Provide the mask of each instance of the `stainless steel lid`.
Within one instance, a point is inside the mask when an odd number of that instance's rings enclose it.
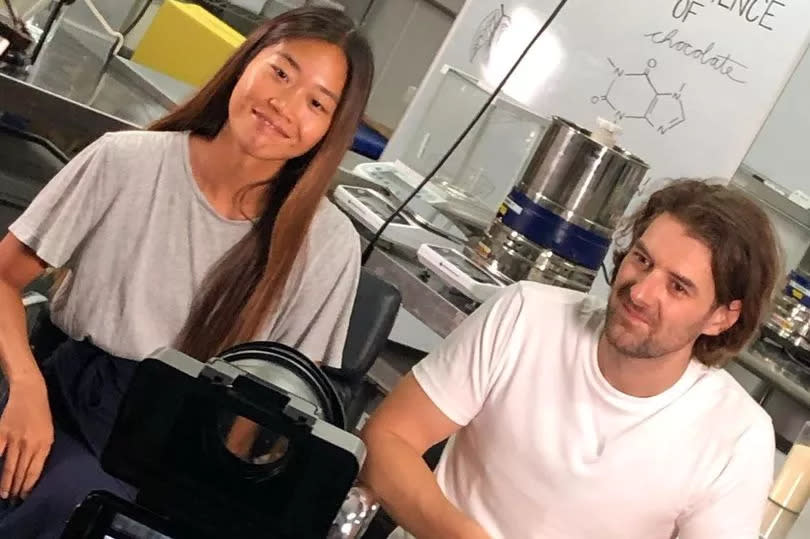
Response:
[[[607,146],[594,139],[590,131],[560,117],[553,117],[551,125],[545,134],[516,188],[538,204],[555,213],[567,221],[609,238],[649,168],[643,160],[619,146]]]

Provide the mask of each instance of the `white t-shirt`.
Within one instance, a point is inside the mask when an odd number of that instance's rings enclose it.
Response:
[[[725,370],[707,367],[694,360],[679,381],[663,393],[650,398],[636,398],[617,391],[603,377],[597,363],[597,345],[604,321],[604,310],[581,293],[534,283],[519,283],[478,309],[433,353],[414,368],[415,378],[434,403],[453,421],[464,426],[448,444],[436,472],[441,489],[455,505],[478,521],[494,538],[591,539],[730,539],[756,539],[772,477],[775,444],[771,419]]]

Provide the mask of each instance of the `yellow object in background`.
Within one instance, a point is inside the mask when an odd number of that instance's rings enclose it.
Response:
[[[246,39],[235,30],[198,5],[185,3],[174,0],[166,0],[159,9],[133,54],[132,60],[140,64],[197,87],[204,85]]]

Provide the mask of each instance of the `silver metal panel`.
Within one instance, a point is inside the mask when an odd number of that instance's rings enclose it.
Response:
[[[25,119],[27,129],[50,139],[68,155],[72,155],[106,132],[141,128],[165,114],[167,101],[156,100],[150,81],[139,80],[130,72],[124,72],[122,65],[115,60],[108,65],[103,58],[94,53],[82,43],[83,30],[64,24],[57,24],[36,63],[26,75],[18,79],[0,73],[0,109]],[[164,93],[171,95],[171,91],[164,89]]]
[[[0,73],[0,110],[11,113],[25,119],[28,123],[27,129],[49,139],[69,155],[73,154],[106,132],[124,130],[139,129],[139,126],[82,104],[47,90]]]
[[[497,219],[479,241],[475,239],[464,247],[464,252],[480,265],[507,281],[527,280],[564,287],[584,292],[589,291],[595,279],[597,272],[571,262],[559,256],[549,249],[539,246],[527,238],[509,228]]]
[[[737,361],[733,361],[724,367],[735,379],[755,400],[760,401],[768,392],[771,385],[770,381],[765,380],[742,365]]]
[[[383,251],[378,248],[374,252],[366,264],[366,268],[379,277],[396,286],[402,295],[402,307],[424,323],[441,337],[446,337],[466,318],[466,314],[441,295],[439,291],[424,282],[420,276],[424,271],[417,264]],[[364,247],[367,242],[363,240]]]
[[[173,348],[166,347],[157,350],[148,356],[150,358],[160,361],[194,378],[198,377],[206,365],[204,362],[196,360],[185,354]]]
[[[810,231],[810,210],[806,210],[764,183],[769,179],[745,165],[742,165],[731,179],[730,186],[738,189],[761,202],[790,220],[797,225]]]
[[[805,422],[810,420],[810,409],[787,394],[787,393],[776,391],[771,393],[762,405],[766,412],[771,416],[775,432],[787,440],[792,442],[797,437]]]
[[[366,447],[360,438],[323,420],[317,420],[313,426],[312,431],[313,435],[328,442],[333,445],[339,447],[344,450],[353,455],[358,463],[358,467],[362,467],[366,456]]]
[[[405,365],[381,356],[371,367],[367,375],[370,380],[385,394],[391,393],[399,382],[401,378],[407,374],[414,366],[409,364]]]
[[[126,80],[137,86],[167,109],[171,109],[191,96],[197,90],[192,86],[132,61],[115,55],[111,60],[108,68],[109,72],[120,76],[122,80]]]
[[[757,342],[740,352],[737,356],[738,363],[758,376],[772,383],[775,387],[800,403],[804,406],[810,408],[810,387],[805,376],[801,372],[800,367],[793,365],[791,361],[768,352]]]

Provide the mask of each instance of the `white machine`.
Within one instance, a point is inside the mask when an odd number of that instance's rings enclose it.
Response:
[[[382,234],[381,240],[414,256],[422,244],[430,243],[447,247],[460,247],[466,240],[465,234],[450,221],[437,212],[430,220],[421,215],[406,210],[401,212]],[[334,191],[334,201],[353,218],[361,224],[372,234],[376,233],[399,205],[399,201],[388,197],[382,193],[371,188],[345,185],[339,185]]]
[[[499,290],[512,282],[495,275],[478,265],[456,249],[434,245],[424,244],[418,250],[418,260],[443,283],[467,297],[479,303],[483,303]]]
[[[394,162],[369,162],[358,164],[351,173],[388,190],[397,198],[402,200],[413,191],[424,178],[415,171],[398,160]],[[440,202],[444,199],[442,194],[434,185],[428,184],[416,195],[416,199],[432,205]]]
[[[446,214],[463,223],[478,228],[485,228],[492,219],[491,211],[477,202],[461,194],[432,183],[427,183],[408,206],[417,214],[429,220],[434,219],[437,215]],[[404,200],[425,178],[399,160],[394,162],[373,162],[358,164],[353,171],[353,174],[377,185],[392,193],[397,199]]]

